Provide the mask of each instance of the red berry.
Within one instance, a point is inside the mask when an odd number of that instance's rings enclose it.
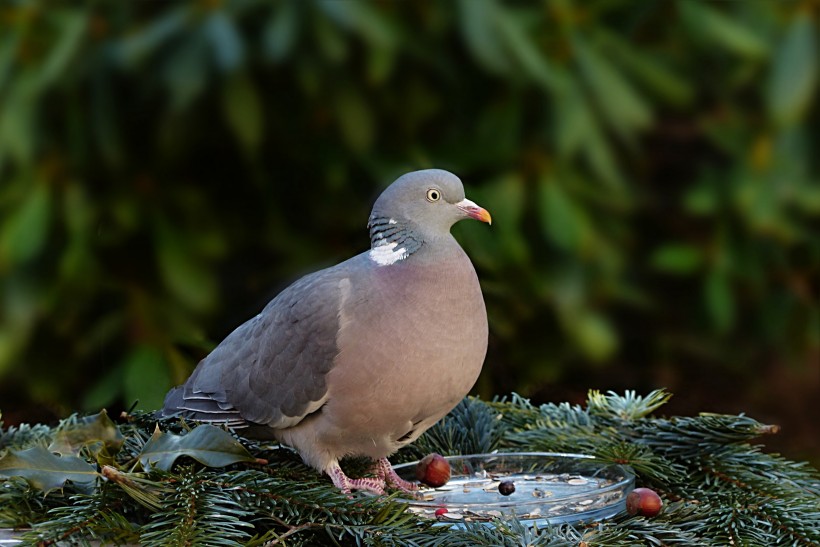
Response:
[[[446,484],[449,480],[451,475],[451,471],[449,463],[444,457],[437,453],[427,454],[417,465],[416,470],[416,476],[418,480],[427,485],[433,487],[438,487]]]
[[[439,507],[441,508],[436,509],[434,514],[437,517],[441,516],[447,513],[448,512],[446,508],[442,507]]]
[[[646,488],[636,488],[626,497],[626,506],[627,512],[631,515],[638,515],[652,517],[658,515],[662,507],[662,501],[659,495],[653,490]]]

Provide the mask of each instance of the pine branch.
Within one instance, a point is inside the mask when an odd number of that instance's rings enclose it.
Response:
[[[95,539],[103,543],[120,545],[137,542],[139,537],[139,521],[138,512],[128,501],[116,496],[116,492],[112,492],[105,488],[101,489],[93,495],[79,494],[71,495],[66,500],[66,504],[51,509],[48,514],[49,519],[34,525],[32,530],[20,536],[24,545],[44,546],[71,543],[76,544],[88,544],[89,540]]]
[[[684,459],[697,456],[711,450],[719,449],[727,444],[744,442],[766,434],[776,433],[779,427],[766,425],[743,415],[735,416],[704,413],[696,417],[686,417],[650,420],[636,422],[630,430],[633,438],[658,452]]]
[[[759,496],[773,495],[798,498],[806,496],[820,497],[820,477],[817,472],[805,463],[792,462],[776,455],[763,453],[759,446],[753,446],[745,444],[726,446],[709,454],[704,459],[703,471],[718,477],[734,477],[735,484],[744,488],[756,489]]]
[[[0,456],[8,449],[22,450],[37,445],[48,445],[53,438],[54,430],[42,424],[31,425],[27,424],[22,424],[18,427],[14,427],[4,428],[0,421]]]
[[[60,505],[65,502],[56,496],[44,497],[42,492],[34,488],[22,477],[11,477],[1,483],[0,496],[0,528],[19,528],[29,526],[44,519],[49,510]]]
[[[219,488],[210,481],[202,480],[195,466],[187,466],[180,469],[178,474],[170,476],[166,482],[175,487],[175,493],[163,499],[162,510],[153,514],[149,523],[144,527],[140,537],[140,543],[145,546],[182,545],[222,546],[234,547],[240,546],[251,537],[252,524],[242,520],[251,514],[234,500],[232,496]]]
[[[625,420],[635,420],[647,416],[668,402],[672,395],[664,390],[656,390],[644,397],[637,395],[635,391],[626,391],[625,395],[621,396],[611,391],[605,395],[596,390],[591,390],[588,395],[588,412],[592,415],[603,416]]]
[[[412,461],[432,452],[436,452],[444,455],[489,453],[496,449],[507,426],[501,421],[504,416],[479,399],[469,397],[462,400],[447,416],[432,427],[398,456],[397,461]]]
[[[35,525],[24,537],[27,544],[82,543],[94,538],[109,543],[140,542],[145,545],[414,545],[425,546],[508,545],[559,546],[598,545],[617,546],[704,545],[820,545],[820,473],[808,466],[766,453],[748,441],[775,430],[748,417],[707,414],[682,418],[653,418],[648,415],[670,397],[660,390],[642,398],[629,391],[623,396],[591,392],[589,405],[549,404],[536,407],[517,395],[487,403],[469,397],[419,440],[396,455],[396,460],[408,461],[432,451],[448,454],[500,451],[548,451],[592,454],[601,461],[628,465],[636,472],[638,484],[652,486],[664,497],[665,509],[655,518],[621,516],[589,525],[529,527],[514,519],[492,521],[491,525],[466,522],[455,529],[419,517],[394,497],[344,496],[325,478],[303,464],[294,450],[238,438],[253,457],[267,460],[269,465],[240,463],[223,468],[209,468],[183,457],[168,471],[141,472],[138,462],[157,422],[150,415],[135,414],[117,427],[124,438],[119,452],[103,453],[97,445],[77,444],[80,457],[96,465],[98,457],[105,460],[98,483],[85,495],[70,484],[45,496],[20,478],[0,478],[0,523],[7,526]],[[74,416],[54,428],[24,427],[0,431],[8,448],[50,443],[57,436],[94,421]],[[162,430],[182,435],[197,426],[180,420],[160,420]],[[370,461],[348,458],[342,465],[353,477],[369,472]]]

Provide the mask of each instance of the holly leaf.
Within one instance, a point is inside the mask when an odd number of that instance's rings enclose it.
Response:
[[[88,486],[96,480],[98,474],[94,468],[84,460],[75,456],[63,456],[55,455],[43,446],[36,446],[22,451],[11,451],[0,459],[0,474],[9,477],[22,477],[34,487],[46,493],[58,488],[62,488],[67,481],[80,485]]]
[[[107,411],[104,409],[97,414],[82,418],[75,424],[60,430],[48,448],[49,451],[63,455],[77,455],[83,447],[90,446],[92,454],[96,456],[103,451],[107,454],[115,454],[122,446],[124,439],[118,428],[108,416]]]
[[[177,435],[160,431],[158,427],[141,452],[138,457],[143,469],[148,470],[153,469],[170,470],[177,458],[184,456],[188,456],[209,467],[221,467],[240,462],[257,462],[256,458],[251,455],[231,434],[224,430],[212,425],[201,425],[185,435]]]

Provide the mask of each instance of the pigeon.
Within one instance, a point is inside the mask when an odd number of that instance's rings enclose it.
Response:
[[[171,389],[160,414],[225,425],[246,436],[274,440],[294,448],[306,464],[327,475],[343,493],[360,490],[381,494],[388,488],[411,492],[418,486],[397,476],[387,457],[414,440],[453,409],[471,390],[482,368],[488,341],[487,315],[479,281],[470,259],[449,231],[456,222],[470,218],[491,224],[490,213],[465,197],[461,180],[449,171],[430,169],[403,174],[378,196],[369,219],[370,249],[334,266],[304,276],[278,294],[260,313],[237,328],[200,362],[184,385]],[[362,456],[374,460],[373,476],[349,478],[340,467],[339,460],[347,456]]]

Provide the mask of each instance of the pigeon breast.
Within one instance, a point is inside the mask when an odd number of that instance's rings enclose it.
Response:
[[[339,352],[326,378],[327,391],[322,408],[292,430],[283,430],[278,436],[289,444],[300,445],[307,434],[318,455],[362,455],[374,458],[385,457],[416,438],[453,408],[472,388],[480,372],[487,348],[488,330],[485,306],[476,274],[467,256],[454,240],[438,244],[435,257],[414,255],[414,260],[403,260],[388,266],[375,265],[362,254],[353,261],[367,264],[352,264],[352,274],[340,283],[341,299],[337,345]]]

